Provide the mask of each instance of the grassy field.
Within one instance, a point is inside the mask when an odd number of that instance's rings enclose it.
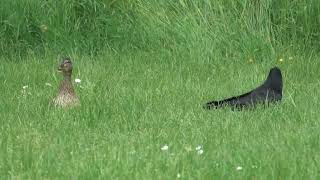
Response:
[[[229,1],[218,0],[193,2],[185,0],[160,2],[139,0],[118,2],[114,1],[74,0],[67,3],[58,3],[52,0],[44,1],[28,0],[23,2],[6,0],[0,12],[0,124],[0,179],[287,179],[320,179],[320,140],[319,84],[320,64],[319,51],[320,3],[316,1],[258,1],[254,3],[245,0]],[[272,66],[280,66],[284,79],[283,103],[268,108],[258,107],[253,110],[239,112],[226,109],[208,111],[202,110],[202,104],[209,101],[243,93],[261,84]],[[56,94],[62,76],[56,71],[62,55],[69,55],[74,61],[73,78],[82,79],[80,84],[73,83],[81,101],[81,106],[67,110],[50,106],[49,103]]]

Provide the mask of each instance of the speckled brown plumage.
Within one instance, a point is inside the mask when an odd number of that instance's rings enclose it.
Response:
[[[59,92],[59,93],[55,99],[54,97],[53,103],[55,106],[68,107],[79,105],[80,105],[80,102],[78,98],[75,93],[72,83],[71,74],[72,76],[72,63],[70,59],[68,58],[64,58],[61,64],[58,69],[58,70],[62,72],[63,76],[63,80],[60,85]]]

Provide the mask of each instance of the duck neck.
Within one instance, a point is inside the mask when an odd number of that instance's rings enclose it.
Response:
[[[60,93],[64,94],[68,94],[72,93],[70,94],[74,93],[73,85],[72,84],[71,75],[64,75],[64,78],[60,86]]]
[[[67,74],[65,75],[64,76],[64,80],[62,81],[67,82],[71,82],[71,75]]]

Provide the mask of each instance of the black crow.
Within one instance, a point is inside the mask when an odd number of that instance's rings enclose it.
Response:
[[[283,89],[282,75],[280,69],[277,67],[271,68],[269,74],[266,80],[263,84],[251,91],[241,95],[229,98],[219,101],[213,101],[206,103],[203,107],[203,108],[208,109],[215,109],[226,106],[232,107],[232,109],[236,109],[240,110],[247,107],[251,107],[257,104],[267,104],[279,101],[281,101],[282,97],[282,87]]]

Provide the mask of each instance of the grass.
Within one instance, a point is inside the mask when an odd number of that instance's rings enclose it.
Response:
[[[6,27],[1,32],[0,85],[0,176],[4,179],[176,179],[179,173],[181,179],[319,179],[320,124],[318,119],[319,85],[318,75],[320,68],[316,27],[318,20],[311,15],[319,10],[317,1],[312,1],[313,6],[295,1],[284,3],[270,0],[257,5],[246,1],[200,1],[196,3],[189,1],[169,1],[165,3],[149,1],[125,1],[114,4],[104,0],[102,5],[94,1],[71,1],[67,4],[56,4],[67,11],[52,6],[53,1],[47,1],[47,16],[43,16],[44,11],[36,11],[44,4],[29,0],[22,3],[5,4],[18,9],[17,14],[10,14],[8,10],[2,9],[0,27]],[[284,98],[282,103],[268,108],[259,107],[255,110],[236,112],[226,109],[206,111],[201,108],[202,104],[208,101],[242,93],[262,83],[272,66],[280,66],[284,77]],[[56,72],[58,57],[63,54],[71,55],[74,63],[74,77],[83,80],[74,87],[81,100],[81,107],[66,110],[52,107],[48,104],[56,94],[61,75]],[[42,23],[48,27],[48,31],[31,33],[30,28],[41,27]],[[203,155],[196,151],[197,145],[203,146]],[[169,145],[167,152],[160,149],[165,145]]]

